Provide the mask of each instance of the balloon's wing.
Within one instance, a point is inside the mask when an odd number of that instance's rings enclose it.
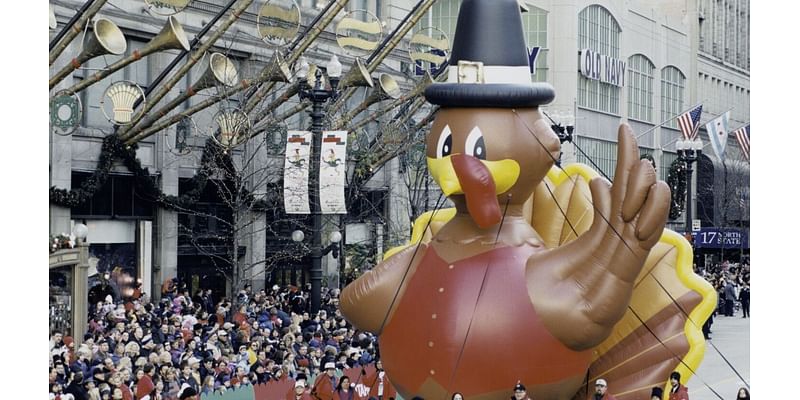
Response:
[[[585,399],[594,389],[589,385],[600,377],[612,383],[609,388],[618,400],[633,399],[648,399],[653,387],[665,387],[669,374],[676,370],[687,380],[699,366],[705,351],[705,343],[701,328],[716,306],[716,293],[712,286],[693,272],[692,248],[685,238],[673,231],[665,229],[659,242],[651,251],[636,281],[629,306],[622,320],[616,324],[610,336],[595,349],[586,384],[575,399]],[[588,183],[599,174],[584,164],[572,164],[562,169],[552,168],[545,180],[535,191],[526,212],[534,228],[550,248],[562,245],[576,238],[591,226],[594,215]]]
[[[692,248],[683,236],[669,230],[665,230],[659,243],[652,249],[643,269],[637,278],[630,305],[622,320],[617,323],[611,335],[595,349],[589,373],[589,383],[600,377],[614,383],[614,394],[617,399],[647,399],[652,387],[660,387],[667,392],[667,378],[672,371],[678,371],[685,381],[693,375],[703,358],[705,350],[705,341],[701,328],[716,306],[718,296],[712,286],[692,270]]]
[[[563,169],[551,168],[543,182],[538,185],[530,199],[525,203],[524,214],[536,231],[541,236],[547,248],[554,248],[573,240],[588,230],[592,223],[594,211],[592,205],[588,182],[599,174],[582,164],[570,164]]]

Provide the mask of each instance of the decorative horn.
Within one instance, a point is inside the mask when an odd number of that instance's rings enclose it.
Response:
[[[68,46],[77,35],[84,31],[85,24],[91,20],[108,0],[87,0],[81,8],[77,12],[64,26],[49,43],[49,65],[52,66],[55,61]]]
[[[185,94],[187,98],[202,90],[216,86],[220,84],[229,87],[234,86],[238,81],[238,73],[234,64],[224,55],[220,53],[212,53],[209,59],[209,64],[202,76],[198,79],[196,83],[189,88]]]
[[[379,77],[378,81],[379,85],[375,87],[369,96],[358,106],[343,116],[340,120],[333,124],[336,129],[340,129],[346,123],[353,120],[352,119],[373,104],[388,99],[396,99],[400,98],[402,93],[399,85],[395,79],[390,75],[382,73]]]
[[[219,85],[223,85],[229,87],[234,86],[238,81],[238,73],[234,64],[224,55],[220,53],[212,53],[208,58],[208,66],[200,78],[183,93],[171,100],[162,110],[170,110],[201,91]]]
[[[73,71],[92,58],[107,54],[118,55],[123,54],[127,48],[127,44],[123,33],[111,20],[104,18],[97,18],[94,23],[91,35],[87,34],[81,53],[57,73],[54,77],[50,79],[50,90]]]
[[[258,79],[259,81],[272,82],[279,82],[292,83],[292,75],[291,70],[280,53],[276,51],[271,61],[269,66],[263,69],[261,74]]]
[[[403,96],[396,99],[380,110],[361,120],[349,128],[350,130],[354,131],[364,126],[373,121],[402,104],[406,103],[410,100],[415,100],[420,97],[428,86],[434,82],[434,80],[427,71],[426,72],[422,80],[410,91]],[[436,80],[442,80],[446,78],[446,74],[440,74]]]
[[[148,55],[159,51],[171,49],[184,50],[188,51],[190,48],[189,41],[183,28],[174,16],[170,16],[167,22],[158,34],[154,37],[143,47],[134,51],[132,54],[116,62],[105,69],[96,73],[65,91],[75,94],[130,64]]]
[[[55,13],[55,10],[52,4],[49,4],[49,29],[54,31],[57,27],[57,21]]]
[[[185,116],[190,115],[205,109],[225,98],[240,92],[253,85],[259,85],[261,81],[257,80],[253,82],[243,82],[223,93],[208,98],[184,111],[155,124],[155,120],[140,124],[131,132],[120,132],[120,137],[128,144],[132,144],[174,124]],[[325,17],[313,20],[318,22],[309,26],[306,31],[297,38],[297,42],[289,46],[292,50],[286,59],[286,64],[293,65],[303,53],[318,37],[348,2],[348,0],[333,0],[319,13]],[[275,82],[267,82],[247,102],[243,111],[248,114],[271,92]],[[258,121],[268,114],[261,109],[251,120]],[[172,109],[162,108],[157,114],[163,116]],[[156,102],[161,98],[156,95],[150,103]],[[247,6],[254,0],[242,0]],[[249,135],[254,135],[253,131]]]
[[[201,58],[199,55],[206,53],[214,44],[239,18],[252,3],[255,0],[237,0],[236,6],[232,8],[231,12],[228,17],[217,29],[212,35],[202,42],[200,46],[194,50],[194,54],[164,83],[159,88],[156,92],[150,95],[150,100],[148,104],[130,126],[123,127],[117,131],[117,135],[129,144],[136,142],[131,140],[136,133],[149,127],[160,118],[168,114],[171,108],[162,108],[154,112],[150,112],[152,108],[178,84],[188,72]],[[143,115],[148,115],[148,118],[142,121]],[[192,115],[188,113],[185,115],[181,115],[181,118],[187,115]],[[172,108],[176,106],[181,103],[176,103]],[[137,131],[131,132],[134,128]]]
[[[367,60],[367,70],[370,74],[375,71],[381,63],[399,43],[411,29],[425,14],[435,2],[437,0],[420,0],[395,29],[375,50]],[[328,109],[328,112],[332,114],[339,110],[356,91],[351,88],[344,91]]]
[[[374,87],[374,82],[370,75],[370,74],[362,60],[357,56],[353,65],[348,73],[340,80],[339,85],[340,88],[355,87]]]

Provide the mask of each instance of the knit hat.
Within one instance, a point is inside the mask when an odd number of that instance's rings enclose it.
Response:
[[[196,390],[189,386],[188,384],[184,383],[178,395],[179,400],[184,400],[189,398],[198,394]]]

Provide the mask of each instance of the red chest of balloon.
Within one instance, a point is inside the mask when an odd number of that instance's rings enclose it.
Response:
[[[433,247],[429,247],[416,271],[412,276],[396,310],[379,338],[384,366],[392,381],[401,393],[461,392],[466,397],[510,390],[518,381],[525,382],[526,386],[547,385],[585,375],[591,356],[591,351],[576,352],[565,347],[545,329],[531,303],[525,281],[526,260],[535,250],[527,246],[499,248],[449,264],[437,255]]]

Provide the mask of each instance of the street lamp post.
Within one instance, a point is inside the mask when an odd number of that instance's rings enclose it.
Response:
[[[312,120],[311,130],[312,134],[312,150],[309,166],[310,182],[309,198],[311,203],[313,219],[311,252],[312,266],[310,271],[311,289],[311,314],[315,315],[319,310],[321,301],[322,257],[330,251],[330,246],[326,249],[322,248],[321,232],[322,228],[322,220],[319,193],[319,179],[321,144],[326,114],[323,106],[328,100],[337,96],[337,88],[342,68],[335,54],[328,64],[326,69],[330,84],[330,88],[326,88],[323,84],[323,74],[320,69],[316,69],[314,86],[309,88],[305,75],[301,74],[301,87],[299,91],[299,98],[310,100],[312,107],[309,113]]]
[[[678,158],[686,164],[686,182],[687,190],[685,231],[687,235],[691,235],[692,217],[692,188],[691,184],[693,171],[692,164],[697,161],[702,153],[702,144],[700,141],[688,140],[679,140],[676,144]]]

